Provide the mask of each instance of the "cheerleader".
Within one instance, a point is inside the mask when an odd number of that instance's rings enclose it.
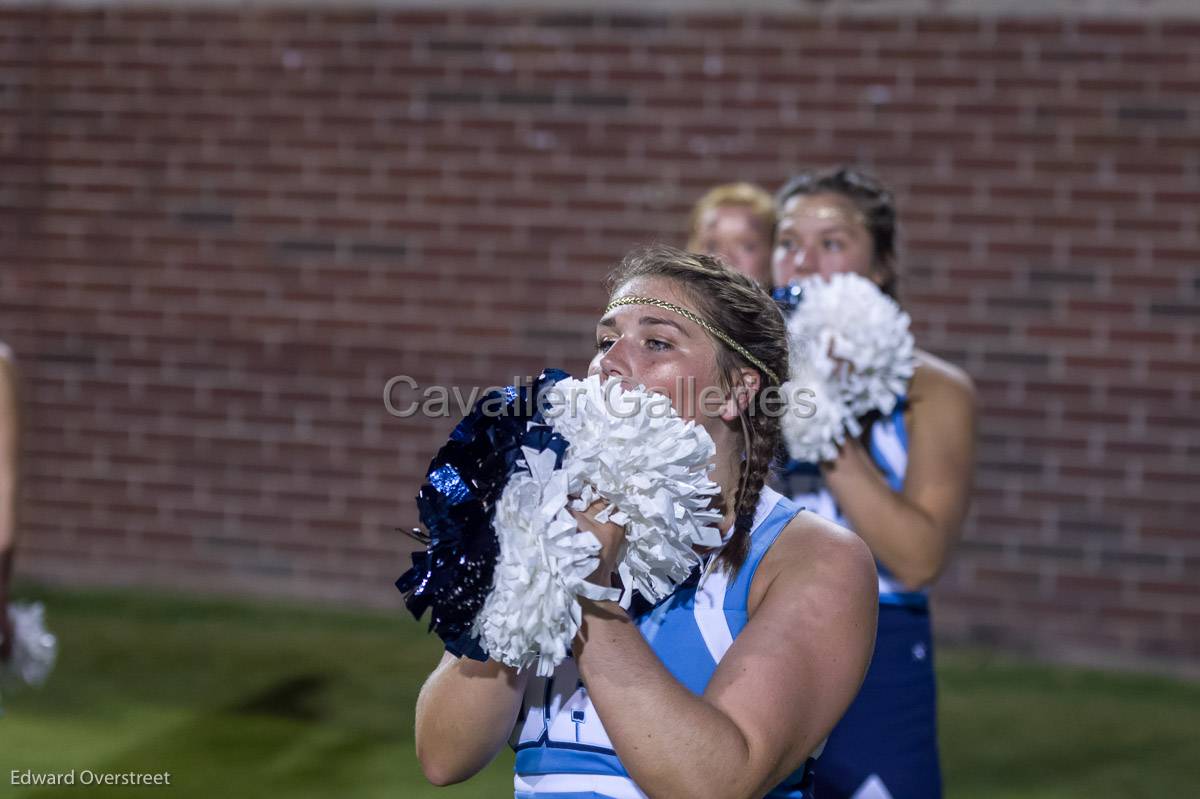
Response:
[[[974,462],[975,396],[971,382],[963,370],[918,349],[913,378],[893,412],[882,418],[865,418],[863,436],[845,441],[835,459],[818,464],[792,464],[783,476],[785,491],[795,502],[855,531],[870,547],[878,568],[879,614],[875,650],[863,688],[832,734],[815,771],[816,795],[822,799],[932,799],[941,795],[930,621],[926,590],[947,563],[967,511]],[[896,209],[891,193],[870,175],[844,168],[801,174],[787,183],[777,197],[779,220],[771,266],[777,287],[810,275],[858,274],[873,280],[886,295],[896,298]]]
[[[719,257],[736,270],[752,278],[762,286],[769,289],[771,277],[770,273],[772,236],[775,224],[775,206],[772,196],[757,185],[744,182],[716,186],[704,194],[696,203],[690,216],[688,250]]]
[[[679,414],[703,427],[716,445],[710,476],[722,489],[715,502],[723,544],[703,553],[703,566],[661,602],[627,611],[614,601],[582,599],[582,624],[567,657],[546,677],[498,663],[446,655],[421,689],[416,711],[416,751],[426,777],[440,786],[465,780],[484,767],[507,740],[516,750],[515,797],[536,797],[810,797],[812,758],[857,691],[871,651],[876,613],[876,577],[867,548],[858,537],[800,507],[763,485],[779,441],[779,388],[786,379],[787,351],[782,318],[764,290],[711,258],[658,247],[628,256],[611,278],[610,302],[596,325],[596,351],[589,373],[665,394]],[[612,588],[624,543],[624,528],[598,519],[595,506],[575,515],[580,529],[592,533],[602,546],[591,583]]]

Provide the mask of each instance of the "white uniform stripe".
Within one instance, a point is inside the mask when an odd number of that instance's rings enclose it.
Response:
[[[893,577],[886,576],[882,574],[878,574],[878,591],[880,595],[911,593],[910,589],[905,586]]]
[[[764,522],[767,517],[775,508],[779,501],[783,499],[783,495],[768,486],[764,485],[761,490],[759,501],[752,524],[751,531],[752,533]]]
[[[579,774],[520,775],[516,774],[514,780],[514,787],[516,792],[533,796],[544,794],[562,794],[579,793],[586,795],[596,793],[616,799],[648,799],[646,794],[639,789],[630,778],[611,775],[586,775],[586,782],[582,783]]]
[[[694,602],[693,613],[698,629],[709,653],[715,662],[719,663],[732,644],[733,635],[724,612],[725,596],[729,586],[729,575],[724,569],[716,568],[715,562],[711,562],[698,584]],[[757,530],[784,497],[769,487],[763,486],[752,524],[751,533]]]
[[[728,576],[724,569],[712,568],[710,563],[710,568],[702,578],[696,592],[693,611],[697,627],[714,662],[719,663],[732,644],[733,637],[723,610],[726,591],[728,587]]]

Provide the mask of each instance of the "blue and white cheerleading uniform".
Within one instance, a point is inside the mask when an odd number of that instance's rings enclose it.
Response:
[[[549,678],[531,677],[510,743],[515,750],[515,799],[646,799],[621,763],[581,681],[575,661],[568,657]],[[674,678],[696,694],[702,694],[726,651],[747,623],[750,585],[765,553],[800,508],[776,492],[764,486],[752,527],[750,548],[746,561],[734,576],[714,566],[712,558],[696,585],[684,585],[656,606],[634,617],[643,636]],[[810,799],[811,760],[766,796],[770,799]]]
[[[814,796],[818,799],[938,799],[941,795],[941,778],[937,747],[935,683],[932,658],[932,641],[927,594],[907,590],[877,561],[880,609],[874,654],[861,691],[831,734],[814,773]],[[903,489],[908,459],[908,438],[904,420],[905,400],[901,398],[892,414],[877,421],[870,430],[870,455],[895,492]],[[844,526],[850,526],[823,482],[818,467],[810,464],[791,464],[782,478],[788,495],[797,503]]]

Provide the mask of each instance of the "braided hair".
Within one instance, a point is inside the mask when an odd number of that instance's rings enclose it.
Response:
[[[785,326],[781,312],[769,295],[751,279],[727,267],[720,259],[658,245],[632,251],[610,275],[607,284],[610,295],[635,278],[665,278],[675,282],[705,320],[720,329],[785,381],[788,371],[788,352]],[[719,565],[731,572],[739,568],[748,553],[755,510],[779,444],[783,397],[777,385],[773,391],[765,390],[776,382],[731,348],[710,334],[717,354],[716,364],[722,390],[731,394],[735,388],[732,377],[738,370],[749,367],[760,372],[760,386],[745,408],[739,412],[742,433],[743,455],[740,479],[734,503],[735,521],[733,532],[719,557]]]

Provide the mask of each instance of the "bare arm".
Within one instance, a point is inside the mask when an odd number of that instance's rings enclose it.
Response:
[[[7,347],[0,343],[0,553],[15,547],[17,535],[17,495],[19,480],[19,450],[20,418],[16,368]]]
[[[482,662],[456,657],[447,653],[422,687],[416,706],[416,746],[423,773],[433,784],[446,785],[467,779],[485,767],[504,745],[516,721],[531,670],[527,669],[519,675],[513,669],[491,660]]]
[[[20,419],[16,370],[7,347],[0,342],[0,661],[7,660],[11,653],[12,637],[7,611],[9,589],[18,531],[17,508],[18,504]]]
[[[938,359],[922,354],[910,395],[909,458],[903,492],[894,492],[873,464],[869,453],[856,441],[848,441],[835,461],[821,465],[825,480],[851,526],[867,542],[875,556],[906,586],[916,590],[933,581],[945,566],[967,512],[973,472],[976,418],[974,389],[965,374]]]
[[[799,767],[842,715],[860,686],[873,646],[877,596],[873,563],[865,545],[848,532],[810,514],[801,514],[773,547],[755,578],[750,622],[728,650],[702,697],[691,693],[670,675],[625,613],[613,603],[584,601],[584,628],[573,647],[583,681],[621,761],[639,787],[652,797],[759,797]]]

